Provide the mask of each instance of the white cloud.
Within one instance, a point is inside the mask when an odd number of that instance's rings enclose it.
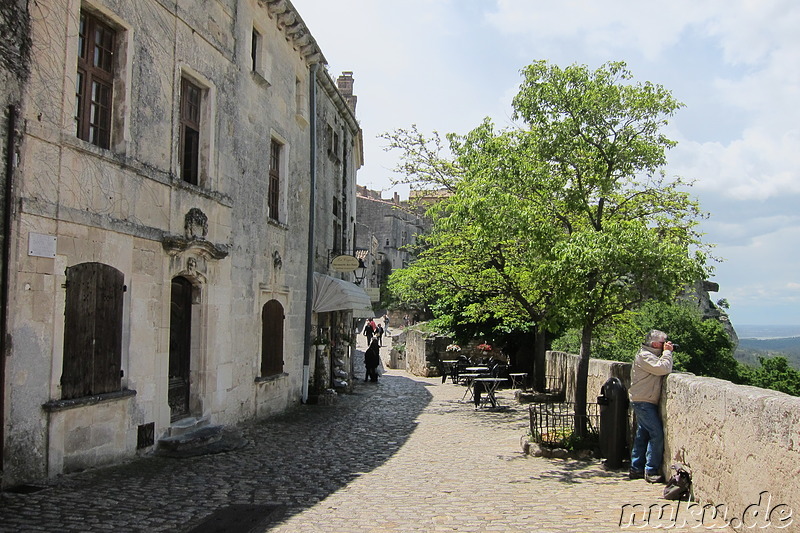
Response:
[[[569,42],[574,49],[576,41],[596,56],[608,58],[640,54],[655,67],[682,59],[669,56],[671,49],[688,31],[705,33],[707,41],[722,51],[728,71],[702,87],[716,93],[706,97],[716,105],[727,106],[727,113],[746,123],[739,132],[724,131],[727,142],[695,140],[690,130],[680,132],[680,145],[671,156],[677,174],[698,178],[698,189],[715,191],[735,199],[764,199],[800,193],[800,153],[798,149],[800,138],[800,69],[796,68],[800,61],[800,5],[792,0],[680,1],[657,5],[634,1],[600,2],[580,0],[544,4],[525,0],[498,0],[496,11],[486,17],[500,30],[534,41],[556,40]],[[698,122],[706,110],[696,107],[681,111],[674,121],[677,127],[692,120],[681,120],[680,113],[700,115],[691,118]]]
[[[621,50],[636,50],[647,58],[653,59],[660,55],[664,49],[676,43],[687,26],[706,20],[713,11],[709,2],[700,2],[693,0],[681,0],[657,4],[632,0],[624,0],[613,2],[600,2],[589,0],[570,0],[559,2],[531,2],[527,0],[497,0],[497,10],[487,15],[487,19],[499,29],[508,33],[521,34],[532,40],[547,41],[552,39],[578,41],[596,54],[604,56],[617,56]]]
[[[737,200],[762,200],[800,194],[800,149],[800,132],[794,130],[773,132],[760,129],[749,129],[744,131],[741,138],[725,145],[715,142],[694,142],[690,140],[681,140],[670,156],[671,162],[671,171],[679,175],[696,179],[697,189],[715,192]]]

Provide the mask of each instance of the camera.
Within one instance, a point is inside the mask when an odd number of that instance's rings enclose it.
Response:
[[[675,343],[672,343],[673,349],[672,351],[674,352],[679,350],[679,344]]]

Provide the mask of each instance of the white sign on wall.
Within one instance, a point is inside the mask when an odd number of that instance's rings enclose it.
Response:
[[[55,258],[56,254],[56,246],[57,238],[54,236],[35,233],[29,233],[29,256],[51,258]]]

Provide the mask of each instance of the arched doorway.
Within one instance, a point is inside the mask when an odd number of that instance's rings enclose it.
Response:
[[[170,322],[169,371],[168,400],[171,413],[171,422],[184,418],[189,415],[190,371],[192,327],[192,285],[190,281],[180,275],[172,280],[171,289]]]

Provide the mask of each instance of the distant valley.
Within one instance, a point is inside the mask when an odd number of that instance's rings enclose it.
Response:
[[[781,356],[785,357],[793,368],[800,370],[800,326],[755,326],[745,325],[739,326],[733,325],[739,337],[739,344],[734,356],[740,362],[758,367],[758,357],[768,357]]]

